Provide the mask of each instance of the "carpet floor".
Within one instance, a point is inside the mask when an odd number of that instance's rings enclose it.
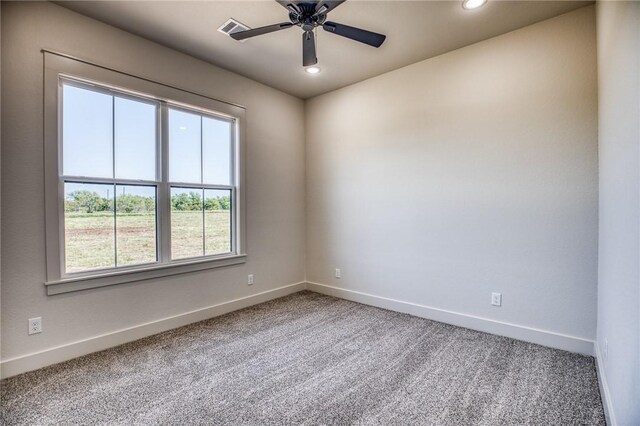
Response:
[[[0,382],[0,423],[4,425],[33,424],[84,424],[269,425],[274,424],[485,425],[586,425],[605,424],[593,358],[461,328],[305,291],[249,308],[8,379]]]

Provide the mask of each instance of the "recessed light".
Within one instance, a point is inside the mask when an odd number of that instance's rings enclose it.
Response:
[[[305,68],[305,71],[310,74],[316,74],[320,72],[322,70],[318,67],[316,66],[313,66]]]
[[[480,7],[484,5],[487,1],[488,0],[464,0],[462,6],[464,9],[469,10],[475,9]]]

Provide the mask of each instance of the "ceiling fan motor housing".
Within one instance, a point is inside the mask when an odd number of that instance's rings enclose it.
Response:
[[[288,7],[290,11],[289,18],[293,24],[301,27],[305,31],[310,31],[318,26],[323,24],[327,16],[324,10],[316,10],[317,3],[301,3],[295,4],[291,3]]]

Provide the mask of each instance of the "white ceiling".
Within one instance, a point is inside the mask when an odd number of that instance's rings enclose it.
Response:
[[[286,10],[274,1],[234,1],[61,1],[57,3],[70,9],[196,57],[301,98],[308,98],[513,30],[588,5],[592,1],[500,1],[492,0],[480,9],[472,11],[463,10],[461,1],[375,1],[349,0],[331,12],[327,19],[385,34],[387,38],[383,45],[378,49],[328,33],[321,29],[317,30],[317,55],[322,72],[313,76],[305,73],[302,66],[301,29],[295,27],[250,39],[242,43],[218,32],[217,28],[231,17],[253,28],[288,21]]]

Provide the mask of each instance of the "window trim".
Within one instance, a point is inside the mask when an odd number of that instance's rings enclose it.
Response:
[[[162,181],[161,170],[162,144],[162,134],[160,123],[162,123],[161,108],[163,104],[161,100],[146,95],[136,94],[100,83],[77,78],[60,73],[58,77],[58,99],[57,103],[58,127],[58,138],[56,142],[58,151],[58,176],[59,184],[58,188],[59,204],[58,210],[59,232],[60,274],[62,279],[84,278],[114,271],[128,271],[150,266],[163,264],[161,241],[162,237],[162,231],[159,225],[162,213],[159,200],[166,195],[160,193]],[[156,171],[154,180],[118,178],[115,173],[115,135],[113,135],[112,145],[113,153],[113,177],[109,178],[69,175],[65,175],[63,170],[64,156],[63,133],[62,125],[63,117],[60,113],[63,109],[63,98],[64,84],[81,89],[90,90],[107,95],[150,104],[155,106],[156,126],[155,154]],[[66,254],[65,247],[66,241],[64,223],[65,186],[66,182],[93,184],[104,184],[138,186],[154,186],[156,190],[156,215],[155,219],[156,257],[155,261],[126,266],[106,267],[95,268],[83,271],[73,272],[66,272]],[[117,266],[117,212],[114,212],[115,261]],[[117,196],[114,190],[114,204]]]
[[[124,73],[53,52],[44,51],[44,134],[46,261],[47,276],[45,286],[49,295],[143,280],[238,264],[246,262],[246,226],[244,157],[245,111],[243,107],[139,77]],[[59,109],[61,105],[62,81],[86,85],[93,85],[98,91],[106,89],[111,94],[158,103],[157,114],[159,121],[156,148],[157,175],[155,181],[109,178],[104,181],[153,185],[157,186],[156,216],[157,262],[65,274],[64,243],[64,187],[64,180],[96,182],[102,179],[77,176],[63,176],[61,127]],[[168,137],[160,137],[168,134],[168,108],[185,110],[212,117],[228,120],[235,126],[230,154],[233,160],[231,166],[231,185],[185,184],[168,181]],[[232,245],[230,253],[170,260],[170,224],[171,204],[168,194],[172,186],[207,188],[231,189],[232,203]]]

